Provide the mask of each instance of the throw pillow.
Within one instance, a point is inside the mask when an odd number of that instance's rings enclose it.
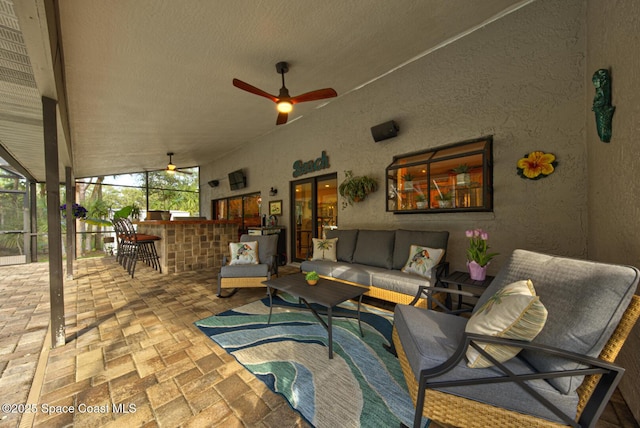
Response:
[[[313,244],[313,255],[311,260],[327,260],[337,262],[336,252],[337,250],[337,244],[338,238],[326,239],[312,238]]]
[[[444,250],[431,248],[418,245],[410,245],[409,257],[402,269],[402,272],[415,274],[427,278],[431,278],[432,268],[438,264],[444,255]]]
[[[470,318],[465,328],[465,332],[528,341],[533,340],[543,328],[547,318],[547,310],[536,295],[532,280],[522,280],[507,285],[498,291],[490,298]],[[480,347],[486,351],[499,362],[505,362],[519,353],[521,348],[515,346],[488,344],[479,343]],[[466,352],[469,367],[474,368],[491,367],[492,363],[473,348],[469,346]]]
[[[230,265],[253,264],[259,264],[258,247],[258,241],[252,241],[248,242],[231,243],[229,244],[231,256]]]

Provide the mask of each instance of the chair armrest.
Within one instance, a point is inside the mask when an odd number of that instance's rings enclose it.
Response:
[[[440,278],[441,278],[448,275],[449,273],[449,262],[443,261],[438,264],[432,268],[431,273],[431,278],[435,278],[434,285],[436,285],[440,284]]]
[[[271,257],[270,255],[269,266],[269,272],[276,275],[277,277],[278,273],[278,264],[277,255],[272,255]]]
[[[537,379],[548,379],[572,376],[601,375],[595,390],[589,399],[579,419],[580,426],[592,427],[598,419],[618,384],[624,372],[623,368],[614,364],[596,358],[549,346],[516,340],[468,333],[464,333],[463,337],[456,350],[449,359],[438,366],[421,371],[419,378],[420,384],[429,389],[449,387],[479,385],[509,382],[515,382],[525,391],[559,417],[568,425],[577,426],[573,418],[565,414],[552,403],[528,385],[525,381]],[[582,365],[575,369],[545,371],[519,375],[514,373],[484,350],[476,343],[487,343],[503,345],[510,345],[539,352],[554,357],[559,357]],[[468,378],[458,380],[442,381],[435,381],[436,378],[450,371],[463,360],[469,345],[493,363],[496,369],[503,373],[504,376]]]

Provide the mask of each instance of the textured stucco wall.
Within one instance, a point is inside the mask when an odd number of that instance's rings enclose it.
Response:
[[[586,112],[586,140],[588,155],[589,222],[588,247],[589,258],[607,262],[623,263],[640,267],[640,205],[638,197],[640,190],[638,175],[640,168],[639,144],[640,126],[640,58],[637,53],[640,42],[640,1],[589,0],[587,12],[588,33],[587,68],[585,81],[588,86]],[[613,122],[613,130],[611,142],[607,144],[599,141],[591,108],[595,90],[591,83],[591,75],[599,68],[610,68],[612,79],[612,104],[616,106]],[[640,325],[636,325],[617,362],[627,369],[620,388],[636,419],[640,421],[640,387],[638,380],[640,373],[640,359],[637,353],[640,348]]]
[[[465,229],[481,226],[491,232],[491,247],[502,254],[489,268],[494,273],[514,247],[575,256],[586,257],[587,213],[584,125],[585,82],[584,77],[584,4],[581,0],[536,2],[361,89],[334,100],[331,104],[244,147],[223,160],[201,167],[202,180],[220,179],[233,169],[244,168],[248,174],[248,192],[261,190],[264,201],[284,199],[281,224],[289,224],[289,187],[293,161],[316,159],[324,149],[329,156],[331,168],[322,172],[337,172],[339,183],[344,177],[344,169],[377,177],[384,188],[384,171],[393,156],[487,135],[494,134],[494,213],[394,215],[385,211],[384,191],[378,191],[361,203],[338,212],[340,228],[413,228],[427,230],[449,230],[451,234],[448,257],[453,269],[464,269]],[[556,154],[560,164],[556,174],[538,181],[525,181],[516,175],[516,160],[532,150],[550,151]],[[396,120],[401,128],[398,137],[379,143],[373,143],[369,127],[392,119]],[[231,195],[226,180],[218,188],[202,187],[202,214],[210,217],[210,200]],[[274,185],[279,191],[277,197],[268,197],[268,189]]]

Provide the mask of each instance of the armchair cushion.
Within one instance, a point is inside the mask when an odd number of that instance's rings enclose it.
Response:
[[[444,250],[431,248],[418,245],[410,245],[409,257],[402,269],[403,272],[415,274],[425,278],[431,278],[432,268],[438,264],[444,255]]]
[[[543,328],[547,318],[547,310],[536,295],[532,282],[528,280],[523,280],[508,285],[497,292],[480,308],[470,318],[465,328],[465,332],[528,341],[533,340]],[[517,355],[521,348],[510,346],[483,343],[478,345],[500,362],[504,362]],[[494,364],[484,357],[473,347],[469,347],[466,352],[469,367],[474,368],[488,367]]]
[[[330,238],[324,239],[316,238],[312,238],[313,244],[313,255],[311,260],[327,260],[337,262],[337,256],[336,254],[338,238]]]
[[[226,265],[221,267],[220,277],[225,278],[236,278],[259,277],[266,277],[269,272],[269,266],[266,264],[245,264],[243,265]]]
[[[258,241],[253,241],[249,242],[229,243],[230,251],[230,265],[258,264],[260,263],[258,253]]]
[[[437,367],[452,357],[463,338],[467,318],[417,307],[399,304],[395,306],[394,319],[394,327],[414,377],[419,380],[421,371]],[[559,421],[558,417],[523,391],[516,383],[507,382],[503,383],[436,388],[440,391],[523,413],[534,414],[549,420]],[[544,380],[538,379],[527,382],[536,392],[552,402],[569,415],[575,416],[578,397],[575,392],[566,395],[558,393],[556,389]],[[496,367],[472,368],[461,362],[449,371],[438,377],[436,381],[466,380],[470,379],[505,376]],[[516,357],[504,363],[514,374],[532,374],[532,369],[523,359]]]
[[[346,230],[334,229],[326,231],[326,238],[338,238],[339,243],[337,246],[337,260],[345,262],[352,263],[358,235],[358,229]]]
[[[536,292],[548,311],[546,326],[532,342],[573,351],[580,354],[597,357],[617,326],[635,291],[637,282],[637,270],[629,267],[543,254],[524,250],[515,250],[489,287],[485,291],[477,303],[475,311],[480,309],[493,294],[506,285],[524,278],[530,278],[535,285]],[[527,350],[519,354],[539,371],[565,370],[575,368],[578,364]],[[583,376],[551,379],[548,381],[564,394],[572,393],[582,382]]]
[[[258,244],[258,255],[259,263],[268,265],[270,271],[277,272],[277,252],[278,234],[260,235],[253,235],[243,234],[241,237],[240,242],[247,242],[256,241]]]

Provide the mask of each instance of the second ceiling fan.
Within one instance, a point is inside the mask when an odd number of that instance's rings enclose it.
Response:
[[[276,125],[280,125],[286,123],[288,118],[288,113],[292,111],[293,105],[298,103],[318,100],[335,97],[337,96],[337,92],[331,88],[326,88],[312,91],[291,98],[288,90],[285,85],[284,74],[288,72],[289,66],[287,62],[278,62],[276,65],[276,70],[282,77],[282,86],[278,96],[272,95],[260,89],[238,79],[233,78],[233,85],[240,89],[269,99],[277,104],[278,114]]]
[[[172,157],[174,154],[173,152],[169,152],[168,151],[167,156],[169,156],[169,162],[165,170],[168,174],[173,174],[177,172],[183,174],[191,175],[192,173],[187,171],[183,171],[183,170],[177,168],[175,164],[174,165],[172,161]]]

